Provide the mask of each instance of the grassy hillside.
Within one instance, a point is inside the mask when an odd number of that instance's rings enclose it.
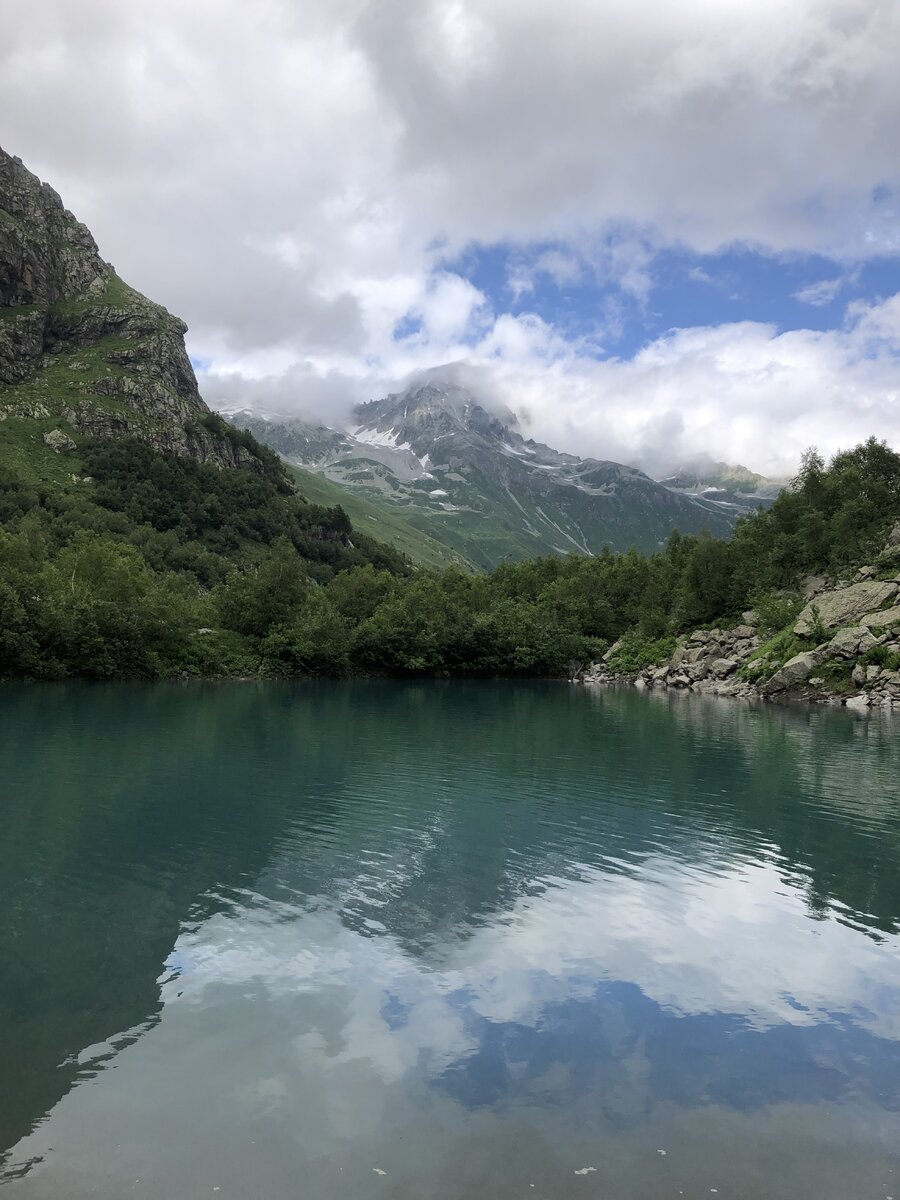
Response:
[[[430,536],[425,525],[421,526],[403,511],[352,492],[322,475],[286,464],[288,473],[295,483],[299,493],[315,504],[329,506],[340,505],[349,516],[355,528],[384,543],[391,545],[418,566],[437,568],[453,566],[469,569],[474,565],[464,554]]]

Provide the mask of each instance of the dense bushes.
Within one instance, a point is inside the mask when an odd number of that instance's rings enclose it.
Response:
[[[62,493],[26,487],[10,476],[0,476],[0,676],[36,678],[238,674],[461,673],[548,675],[594,657],[624,634],[618,665],[636,668],[670,651],[674,634],[691,626],[736,621],[751,603],[772,635],[790,624],[801,600],[795,586],[806,571],[837,572],[872,555],[900,511],[900,456],[873,439],[825,464],[810,452],[794,485],[767,510],[740,521],[731,540],[673,534],[659,552],[540,559],[502,566],[491,574],[413,571],[399,554],[354,532],[344,512],[308,504],[272,479],[160,455],[137,442],[102,443],[84,451],[84,469],[93,479]]]

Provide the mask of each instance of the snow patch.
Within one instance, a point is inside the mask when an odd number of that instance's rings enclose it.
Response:
[[[400,445],[397,440],[398,434],[393,430],[384,432],[360,426],[351,431],[353,438],[369,445],[403,449],[409,449],[408,445]]]

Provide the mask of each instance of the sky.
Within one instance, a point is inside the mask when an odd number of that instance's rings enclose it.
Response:
[[[708,456],[783,477],[812,443],[827,455],[873,434],[900,449],[900,9],[895,0],[397,0],[43,0],[0,0],[0,143],[59,191],[124,279],[189,322],[188,346],[206,402],[349,422],[352,404],[396,390],[425,369],[451,364],[485,402],[514,410],[524,433],[567,451],[630,462],[656,473]]]

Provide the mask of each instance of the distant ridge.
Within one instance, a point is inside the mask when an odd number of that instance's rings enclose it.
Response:
[[[727,534],[740,510],[697,496],[686,495],[655,481],[637,469],[613,462],[578,458],[521,436],[512,426],[513,419],[491,414],[467,388],[433,379],[355,408],[353,426],[347,433],[295,419],[267,419],[242,410],[229,418],[299,466],[319,473],[353,491],[399,510],[409,523],[483,568],[505,561],[545,554],[598,554],[605,548],[656,550],[675,528],[687,533]]]

